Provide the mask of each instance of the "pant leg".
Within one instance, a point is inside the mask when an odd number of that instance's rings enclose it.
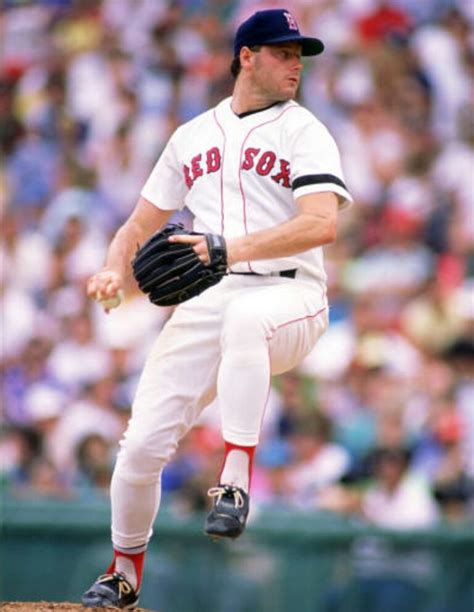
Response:
[[[221,311],[217,308],[198,308],[192,303],[178,308],[161,332],[145,364],[138,386],[128,427],[121,442],[111,485],[112,519],[112,540],[118,548],[133,548],[146,545],[152,533],[152,525],[159,509],[161,471],[176,450],[179,441],[193,425],[202,410],[215,396],[216,379],[220,353],[219,340]]]
[[[224,439],[235,444],[252,446],[257,444],[270,388],[271,376],[292,369],[309,353],[328,324],[327,306],[325,296],[321,291],[289,279],[264,280],[267,285],[247,290],[228,303],[224,316],[221,339],[222,356],[218,377],[218,394]]]

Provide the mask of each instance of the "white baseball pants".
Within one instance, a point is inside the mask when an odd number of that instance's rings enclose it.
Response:
[[[139,383],[128,428],[121,443],[111,487],[112,509],[112,540],[117,548],[144,547],[151,536],[152,525],[159,507],[161,471],[175,451],[180,440],[195,423],[204,407],[218,395],[224,439],[235,444],[249,446],[257,444],[270,386],[271,376],[292,369],[309,353],[328,324],[328,311],[324,288],[294,279],[269,276],[230,275],[197,297],[178,306],[158,337],[147,359]]]

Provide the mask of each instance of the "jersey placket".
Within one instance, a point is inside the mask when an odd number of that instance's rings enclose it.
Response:
[[[236,116],[230,116],[224,125],[226,140],[226,146],[222,166],[224,190],[223,196],[224,200],[223,205],[224,224],[226,236],[235,236],[249,233],[247,215],[248,217],[247,200],[242,183],[241,170],[243,148],[249,131]],[[252,271],[251,264],[247,262],[248,271]]]

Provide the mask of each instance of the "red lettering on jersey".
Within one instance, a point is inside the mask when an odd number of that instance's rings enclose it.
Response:
[[[277,160],[277,157],[275,153],[271,151],[267,151],[262,153],[257,162],[255,168],[257,172],[260,176],[265,176],[269,174],[274,167]],[[285,160],[279,159],[279,169],[278,173],[271,175],[272,180],[286,188],[290,188],[290,163]],[[249,147],[244,151],[244,159],[241,166],[242,170],[250,170],[254,168],[256,158],[260,152],[261,149]]]
[[[256,166],[256,170],[259,175],[264,176],[269,174],[273,167],[276,161],[276,157],[275,153],[271,151],[266,151],[268,152],[263,153],[258,162]]]
[[[219,170],[221,166],[221,157],[219,149],[216,146],[206,152],[206,157],[207,173],[215,172]]]
[[[260,152],[260,148],[247,148],[244,153],[244,160],[241,167],[245,170],[249,170],[253,168],[254,164],[254,159],[259,152]]]
[[[192,158],[191,163],[191,168],[194,182],[198,177],[199,177],[203,175],[203,171],[200,165],[200,162],[202,158],[202,157],[201,153]]]
[[[271,176],[272,180],[273,180],[277,183],[281,183],[285,187],[290,187],[290,165],[288,161],[280,159],[280,172]]]
[[[189,166],[185,165],[183,167],[185,181],[188,188],[189,189],[191,189],[192,186],[194,181],[193,180],[191,177]]]

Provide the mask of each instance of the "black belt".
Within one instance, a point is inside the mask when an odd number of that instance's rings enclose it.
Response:
[[[289,269],[287,270],[277,271],[264,274],[255,272],[238,272],[230,271],[229,274],[240,275],[245,275],[268,276],[276,276],[294,279],[296,277],[297,269]]]

